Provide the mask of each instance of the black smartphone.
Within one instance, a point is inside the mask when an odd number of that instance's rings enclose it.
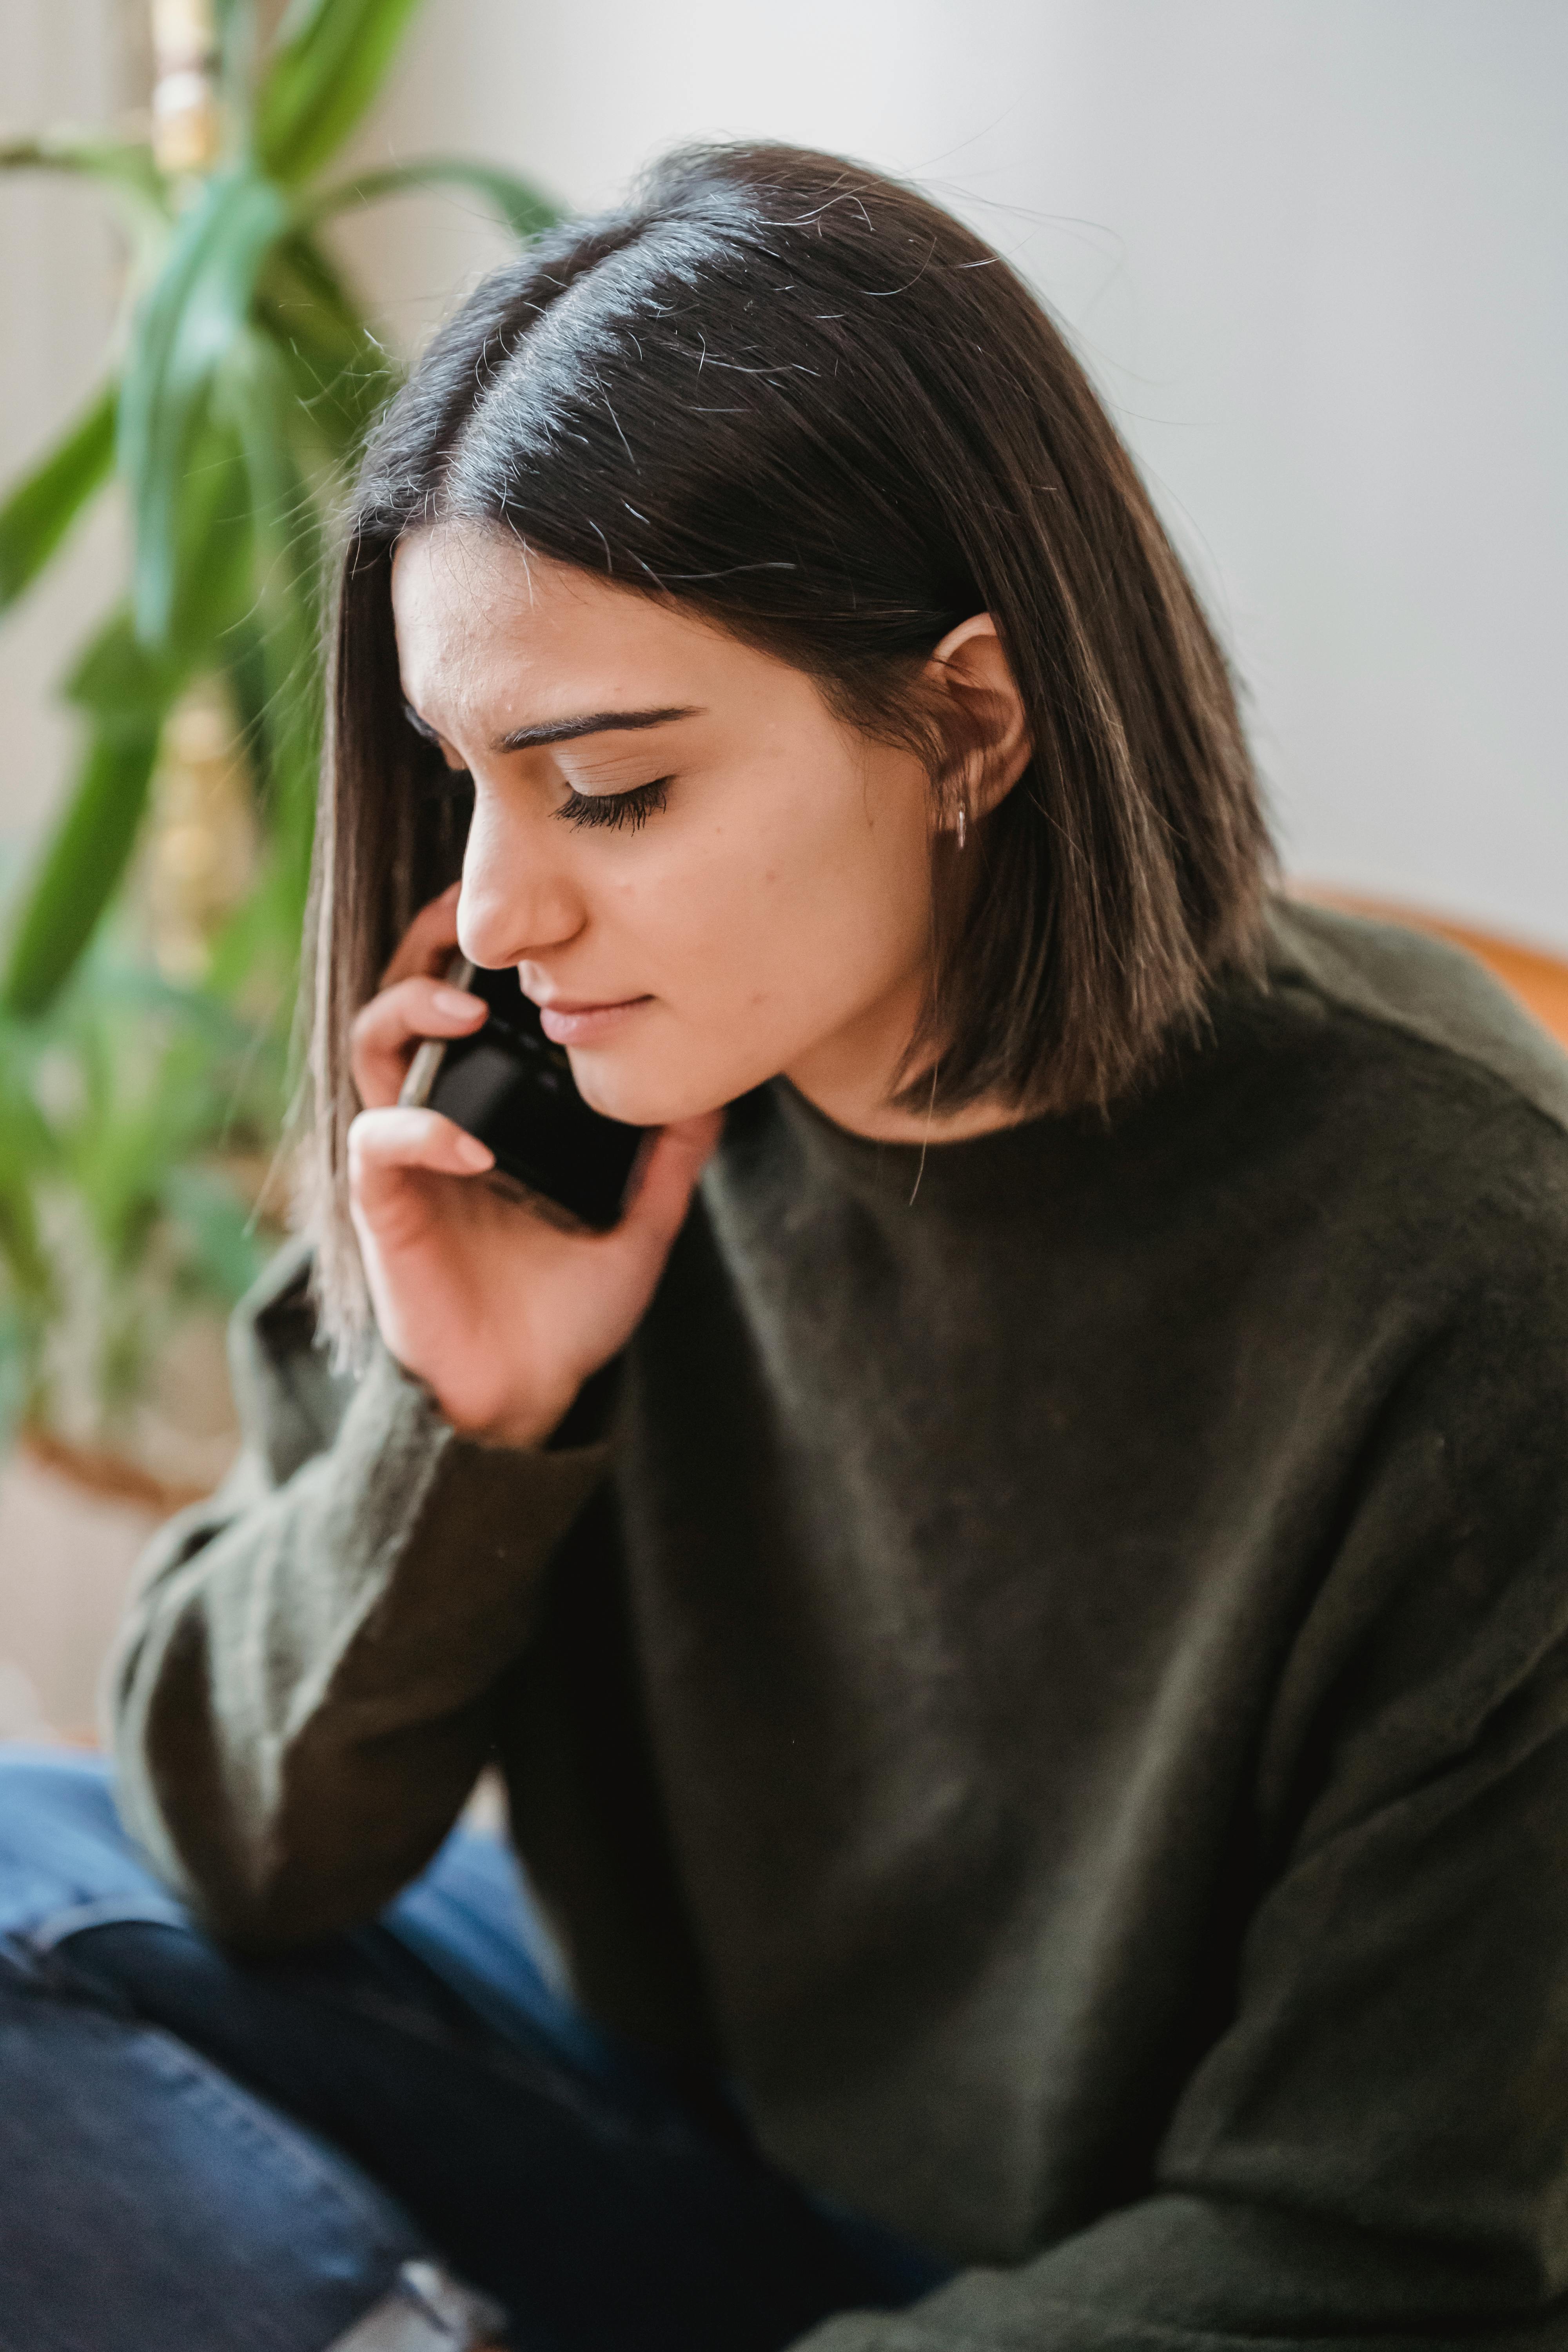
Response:
[[[591,1109],[577,1089],[566,1052],[544,1036],[538,1009],[521,992],[515,969],[481,969],[459,956],[447,972],[447,982],[481,997],[489,1007],[489,1020],[472,1034],[447,1041],[427,1040],[416,1055],[399,1100],[433,1108],[479,1139],[494,1151],[497,1172],[542,1204],[589,1228],[606,1231],[618,1221],[645,1130]]]

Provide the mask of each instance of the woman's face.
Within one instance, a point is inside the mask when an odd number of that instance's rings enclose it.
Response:
[[[436,737],[449,765],[470,773],[476,796],[458,913],[462,949],[481,966],[514,966],[592,1105],[617,1118],[649,1126],[721,1106],[781,1071],[828,1115],[864,1133],[902,1134],[910,1124],[882,1099],[920,1009],[930,950],[931,794],[923,766],[912,753],[874,744],[832,715],[809,677],[679,609],[567,567],[527,556],[516,542],[477,526],[440,525],[411,535],[395,555],[394,601],[404,690],[415,721]]]

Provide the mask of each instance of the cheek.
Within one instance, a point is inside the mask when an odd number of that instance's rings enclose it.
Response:
[[[805,954],[819,950],[842,922],[847,903],[858,895],[844,855],[811,831],[778,823],[753,827],[714,825],[694,855],[672,868],[646,901],[643,920],[658,924],[673,996],[689,987],[706,995],[716,983],[731,1013],[760,1007],[783,987]]]
[[[651,824],[614,877],[600,868],[593,889],[603,933],[617,936],[611,969],[616,983],[647,991],[657,1001],[619,1042],[573,1055],[580,1087],[596,1108],[645,1125],[715,1107],[773,1076],[897,994],[921,987],[930,941],[930,876],[924,775],[796,761],[734,781],[742,804],[659,836]]]
[[[671,1007],[700,1020],[763,1019],[792,1029],[854,1010],[858,1000],[883,990],[925,955],[930,924],[930,874],[921,776],[879,780],[856,774],[836,780],[834,791],[778,792],[756,822],[716,822],[695,845],[626,893],[626,917],[649,941],[657,930]]]
[[[923,802],[923,777],[905,777],[895,769],[892,774],[855,774],[844,781],[826,812],[812,807],[795,827],[784,829],[759,866],[753,891],[756,918],[755,960],[778,962],[778,982],[791,993],[834,1004],[887,987],[911,960],[924,957],[930,924],[930,864]]]

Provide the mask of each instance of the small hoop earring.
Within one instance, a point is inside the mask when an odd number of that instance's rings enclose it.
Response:
[[[962,852],[965,847],[967,826],[967,798],[961,800],[958,811],[956,824],[956,845],[958,851]]]

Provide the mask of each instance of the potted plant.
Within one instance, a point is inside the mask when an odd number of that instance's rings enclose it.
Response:
[[[93,1492],[163,1514],[206,1490],[225,1465],[230,1425],[222,1372],[222,1324],[279,1235],[263,1181],[274,1143],[281,1076],[279,1043],[207,991],[173,985],[111,936],[97,940],[44,1014],[25,1020],[0,1013],[0,1255],[7,1276],[0,1293],[0,1441],[17,1433],[33,1457]]]
[[[417,186],[460,185],[525,237],[555,216],[539,192],[510,172],[440,155],[355,177],[332,163],[380,88],[419,0],[296,0],[264,40],[254,0],[154,0],[155,89],[149,137],[49,132],[0,145],[0,167],[83,175],[101,187],[126,233],[126,297],[100,390],[0,506],[0,613],[27,591],[93,500],[117,487],[128,508],[130,555],[124,595],[78,650],[62,685],[81,722],[80,762],[58,822],[13,897],[0,971],[0,1386],[37,1444],[63,1443],[61,1350],[80,1317],[62,1269],[95,1268],[97,1337],[89,1349],[100,1438],[127,1443],[130,1398],[192,1299],[223,1303],[254,1255],[217,1201],[217,1155],[264,1160],[277,1136],[309,866],[319,751],[324,557],[332,499],[397,372],[331,248],[331,222],[349,209]],[[245,799],[248,845],[241,878],[172,936],[142,872],[140,928],[124,912],[156,778],[176,802],[194,709],[227,737],[218,763]]]

